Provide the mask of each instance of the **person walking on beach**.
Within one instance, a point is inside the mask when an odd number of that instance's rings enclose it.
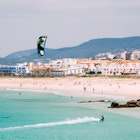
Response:
[[[86,87],[84,87],[84,93],[86,91]]]

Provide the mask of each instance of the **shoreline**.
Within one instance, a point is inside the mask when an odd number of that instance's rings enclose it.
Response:
[[[46,78],[13,78],[4,77],[0,78],[0,89],[3,90],[13,90],[30,91],[49,92],[57,94],[57,93],[65,96],[82,97],[101,97],[126,99],[126,100],[131,99],[140,99],[140,81],[139,79],[119,78],[97,77],[70,77],[66,77]]]
[[[121,102],[125,102],[129,100],[135,100],[140,99],[140,92],[139,94],[140,88],[140,80],[132,79],[120,79],[114,78],[116,79],[108,78],[102,78],[98,77],[88,78],[67,77],[59,78],[9,78],[5,77],[7,78],[0,78],[0,90],[9,90],[22,92],[23,91],[29,91],[34,92],[33,94],[37,93],[37,92],[57,94],[64,96],[73,97],[82,97],[83,101],[85,97],[85,101],[90,100],[107,100]],[[109,103],[100,103],[94,102],[96,103],[76,103],[76,105],[81,106],[85,106],[89,108],[102,110],[105,111],[119,114],[126,115],[138,118],[140,118],[139,108],[119,108],[121,109],[115,108],[107,108],[110,106]],[[83,88],[86,87],[86,89]],[[119,88],[118,86],[119,83]],[[94,91],[93,89],[94,86]]]

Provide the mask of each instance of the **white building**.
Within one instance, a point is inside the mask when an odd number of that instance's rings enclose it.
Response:
[[[119,75],[126,74],[124,75],[129,74],[127,75],[131,74],[134,74],[139,75],[140,73],[140,63],[136,62],[138,63],[134,63],[130,61],[131,62],[123,62],[121,63],[117,62],[115,64],[115,62],[104,65],[101,65],[101,71],[103,75]]]
[[[84,68],[79,67],[77,68],[71,68],[65,69],[53,70],[51,73],[52,76],[74,76],[79,74],[80,75],[84,73]]]
[[[67,58],[62,59],[52,60],[49,62],[50,67],[55,68],[61,68],[61,69],[65,68],[76,67],[77,65],[77,59]]]
[[[136,50],[132,52],[131,55],[131,60],[140,59],[140,51],[138,50]]]

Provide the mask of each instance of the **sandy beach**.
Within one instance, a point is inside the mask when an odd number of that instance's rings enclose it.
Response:
[[[76,97],[74,96],[83,97],[99,97],[97,96],[104,97],[111,97],[120,98],[135,99],[139,99],[140,97],[140,79],[125,78],[121,78],[95,77],[79,77],[81,78],[75,77],[62,77],[58,78],[54,77],[56,78],[0,78],[0,89],[3,90],[27,90],[32,91],[30,90],[36,91],[49,92],[53,92],[61,94],[68,96],[71,96]]]

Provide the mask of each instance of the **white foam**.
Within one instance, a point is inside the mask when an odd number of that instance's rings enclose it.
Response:
[[[58,122],[43,123],[35,124],[27,125],[19,126],[4,128],[0,128],[0,131],[5,131],[14,130],[23,129],[30,128],[34,128],[49,127],[53,126],[66,125],[70,125],[74,124],[83,123],[95,121],[97,122],[101,120],[99,118],[89,117],[85,117],[83,118],[79,118],[71,120],[69,120]]]

